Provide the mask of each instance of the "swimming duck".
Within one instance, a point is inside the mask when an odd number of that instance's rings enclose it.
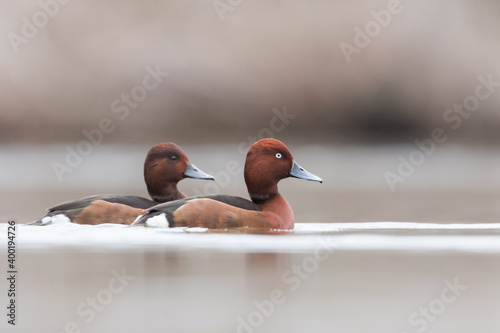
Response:
[[[62,203],[48,209],[47,214],[41,219],[30,224],[46,224],[52,222],[73,222],[83,224],[94,224],[110,223],[131,224],[145,209],[160,203],[184,198],[187,196],[178,190],[177,183],[184,178],[190,178],[214,180],[212,176],[202,171],[190,162],[187,156],[181,148],[172,142],[158,144],[151,148],[146,157],[144,165],[144,177],[148,192],[152,200],[137,196],[117,195],[111,194],[90,196]]]
[[[163,227],[195,227],[220,228],[245,227],[279,229],[294,229],[294,214],[287,200],[279,193],[277,184],[281,179],[293,177],[322,183],[322,179],[307,171],[294,161],[289,149],[279,140],[268,138],[257,141],[252,145],[247,154],[244,171],[244,176],[251,201],[239,197],[226,195],[215,195],[191,197],[160,204],[147,209],[147,213],[136,220],[132,225],[143,225]]]

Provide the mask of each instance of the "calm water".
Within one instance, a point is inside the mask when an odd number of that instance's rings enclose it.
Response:
[[[456,224],[452,225],[405,223],[345,223],[323,224],[297,224],[293,234],[276,235],[237,233],[208,233],[203,229],[176,230],[108,225],[95,227],[66,224],[44,226],[18,226],[18,325],[15,330],[2,321],[0,326],[10,332],[64,332],[66,327],[80,329],[84,332],[116,331],[121,332],[302,332],[306,331],[323,332],[418,332],[425,328],[425,332],[496,332],[500,327],[497,311],[500,306],[500,224]],[[1,252],[6,253],[6,225],[0,225]],[[0,289],[7,291],[7,284],[3,278]]]

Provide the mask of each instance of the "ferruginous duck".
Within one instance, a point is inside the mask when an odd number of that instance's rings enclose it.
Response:
[[[294,229],[294,214],[288,202],[278,191],[278,182],[284,178],[293,177],[322,183],[322,179],[310,173],[296,163],[286,145],[277,139],[266,138],[258,141],[252,145],[247,154],[244,171],[244,177],[251,201],[239,197],[226,195],[216,195],[192,197],[157,205],[148,209],[146,214],[135,221],[133,225],[145,224],[149,226],[168,227],[192,227],[219,228],[247,227],[256,228],[285,229]]]
[[[172,142],[158,144],[151,148],[146,157],[144,165],[144,177],[148,192],[152,200],[137,196],[117,195],[111,194],[90,196],[62,203],[48,209],[47,214],[41,219],[32,223],[43,225],[52,222],[70,222],[95,225],[105,223],[130,224],[140,215],[145,213],[145,209],[164,202],[181,199],[187,196],[177,189],[177,183],[184,178],[190,178],[214,180],[212,176],[202,171],[190,162],[187,156],[181,148]]]

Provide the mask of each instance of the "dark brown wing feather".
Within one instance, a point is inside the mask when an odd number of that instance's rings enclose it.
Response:
[[[53,216],[63,214],[69,218],[73,223],[82,210],[87,207],[93,202],[97,200],[101,200],[113,203],[123,204],[134,208],[147,209],[157,204],[156,202],[142,197],[110,194],[104,195],[95,195],[82,198],[61,203],[50,208],[49,207],[47,214],[43,217]],[[28,223],[33,225],[42,224],[41,219],[30,223]]]
[[[249,210],[260,211],[262,210],[260,206],[246,199],[237,196],[223,195],[203,195],[199,196],[195,196],[177,200],[159,204],[154,206],[147,209],[150,212],[158,211],[165,212],[173,212],[190,200],[203,198],[210,199],[222,202],[238,208]]]
[[[223,195],[208,195],[210,196],[205,196],[205,198],[216,200],[233,206],[239,208],[245,209],[247,210],[262,211],[262,208],[258,205],[249,200],[237,196]]]
[[[137,208],[146,209],[151,207],[157,204],[157,203],[151,200],[142,197],[134,196],[117,195],[111,194],[105,195],[95,195],[82,198],[61,203],[48,209],[49,212],[70,210],[79,209],[87,207],[90,203],[96,200],[101,200],[106,201],[112,203],[118,203],[127,205],[133,207]]]

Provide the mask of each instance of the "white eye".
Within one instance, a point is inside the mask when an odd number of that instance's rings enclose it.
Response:
[[[282,154],[280,153],[278,153],[274,156],[279,159],[282,158]]]

